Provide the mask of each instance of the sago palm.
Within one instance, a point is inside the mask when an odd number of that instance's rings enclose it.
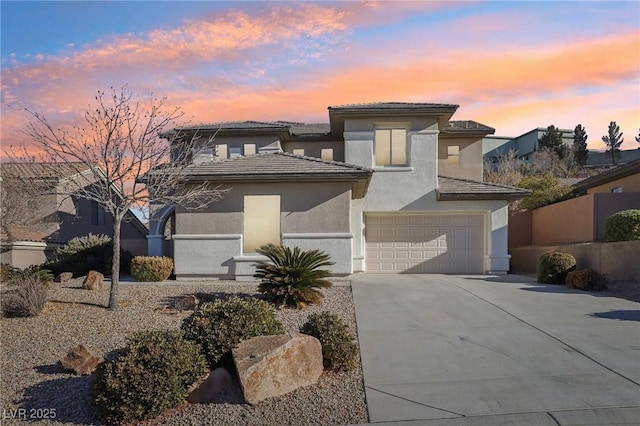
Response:
[[[258,263],[254,277],[262,280],[257,291],[266,295],[276,304],[304,308],[308,304],[320,304],[324,295],[317,289],[330,287],[332,283],[325,278],[330,277],[330,271],[321,268],[335,264],[330,259],[329,255],[319,250],[302,251],[299,247],[291,248],[271,244],[260,247],[256,252],[265,256],[271,261]]]

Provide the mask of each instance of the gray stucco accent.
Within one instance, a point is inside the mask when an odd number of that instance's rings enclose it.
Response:
[[[208,276],[220,278],[233,278],[235,271],[233,256],[242,254],[242,234],[177,234],[172,237],[174,241],[174,253],[175,273],[177,278],[193,276]]]
[[[327,253],[335,264],[328,268],[333,275],[348,275],[353,273],[352,260],[353,233],[286,233],[282,235],[283,245],[291,247],[298,247],[304,250],[311,250],[318,249]]]

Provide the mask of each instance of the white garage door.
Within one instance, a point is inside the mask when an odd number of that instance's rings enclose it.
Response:
[[[483,232],[483,217],[479,215],[366,215],[365,220],[366,244],[366,272],[379,273],[484,273],[483,262],[484,245]]]

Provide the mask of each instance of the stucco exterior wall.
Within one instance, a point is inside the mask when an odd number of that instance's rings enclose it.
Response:
[[[587,194],[602,193],[610,193],[615,188],[622,187],[622,193],[629,193],[633,192],[640,193],[640,174],[636,174],[634,175],[628,176],[611,182],[594,187],[587,190]]]
[[[533,247],[519,247],[511,250],[512,260],[512,273],[531,274],[536,274],[538,261],[541,255],[552,250],[564,251],[571,254],[576,258],[578,270],[588,268],[596,270],[615,280],[640,279],[640,264],[637,260],[640,252],[640,240],[610,243],[589,243],[565,245],[553,245]]]
[[[43,242],[16,241],[12,243],[3,243],[0,249],[0,262],[8,264],[18,268],[23,269],[33,265],[39,265],[45,262],[47,258],[46,255],[47,244]]]
[[[442,176],[470,179],[479,181],[483,180],[482,140],[472,138],[444,137],[441,133],[438,148],[438,174]],[[448,164],[448,152],[447,150],[449,146],[459,146],[459,164],[454,165]]]
[[[588,195],[539,208],[534,210],[532,216],[532,245],[544,245],[564,243],[568,243],[589,242],[594,240],[594,199],[592,195]]]
[[[333,141],[315,140],[313,141],[287,141],[282,144],[283,151],[293,153],[293,149],[304,149],[304,155],[317,158],[321,158],[321,150],[326,148],[333,149],[333,156],[334,161],[339,161],[344,162],[345,160],[344,144],[340,141]]]
[[[349,219],[351,196],[351,184],[347,182],[297,183],[275,183],[235,183],[228,195],[222,200],[211,205],[206,211],[190,212],[177,207],[175,216],[174,255],[176,266],[175,272],[178,279],[203,276],[222,278],[251,278],[255,254],[243,253],[243,201],[245,195],[281,195],[281,222],[282,244],[296,245],[306,249],[318,248],[326,251],[337,264],[330,269],[334,275],[343,275],[351,273],[350,261],[352,241]]]

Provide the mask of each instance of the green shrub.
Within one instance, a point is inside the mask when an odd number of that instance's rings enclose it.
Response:
[[[640,240],[640,209],[632,209],[630,210],[621,211],[610,216],[605,220],[604,235],[604,240],[607,242],[628,241],[633,240]]]
[[[154,282],[163,281],[169,278],[173,269],[173,260],[168,257],[158,257],[136,256],[131,260],[131,273],[136,281],[143,282]]]
[[[561,201],[568,198],[572,192],[570,186],[561,185],[558,179],[551,175],[533,175],[523,177],[521,181],[515,186],[531,190],[532,194],[526,197],[520,201],[519,207],[531,210]]]
[[[541,256],[538,263],[538,282],[549,284],[559,284],[564,285],[567,274],[576,269],[576,260],[571,254],[557,251],[550,251]]]
[[[309,315],[307,322],[300,327],[300,332],[317,338],[320,342],[322,346],[323,362],[325,368],[336,370],[349,370],[355,367],[357,357],[359,352],[358,347],[349,331],[347,326],[335,315],[325,311],[319,314],[313,314]]]
[[[590,269],[585,269],[583,270],[578,270],[569,272],[566,278],[566,283],[567,287],[587,291],[604,291],[607,287],[607,280],[605,276],[594,270]]]
[[[285,332],[281,323],[275,318],[273,308],[269,303],[253,298],[245,298],[233,297],[226,300],[218,300],[202,304],[193,314],[183,320],[181,327],[186,338],[192,340],[201,345],[208,362],[212,368],[220,365],[229,366],[232,361],[230,355],[230,350],[241,341],[256,336],[281,334]]]
[[[94,235],[90,233],[86,236],[74,238],[70,240],[63,246],[57,249],[51,259],[45,263],[45,267],[50,270],[56,275],[62,272],[71,272],[76,276],[82,276],[87,274],[91,270],[95,270],[105,275],[111,275],[113,252],[113,243],[111,237],[104,235]],[[121,272],[126,274],[130,270],[131,254],[125,250],[121,250],[120,263]]]
[[[100,415],[109,422],[117,423],[148,419],[160,415],[167,410],[178,406],[185,401],[190,386],[203,375],[206,369],[206,362],[201,352],[200,346],[183,338],[182,333],[174,329],[164,331],[150,331],[138,333],[127,339],[126,347],[115,359],[102,362],[95,373],[95,380],[92,385],[92,396]]]
[[[7,284],[7,288],[0,296],[0,309],[2,312],[2,316],[13,317],[31,317],[38,316],[41,312],[48,298],[49,288],[53,283],[51,274],[46,271],[28,269],[24,271],[17,271],[13,272]]]
[[[270,262],[263,262],[258,264],[254,277],[262,280],[259,286],[258,291],[264,294],[275,304],[303,308],[308,304],[320,304],[324,295],[317,289],[330,287],[332,283],[324,278],[330,276],[330,271],[320,268],[334,264],[326,253],[319,250],[302,251],[298,246],[293,249],[271,244],[259,248],[257,252],[269,258]]]

